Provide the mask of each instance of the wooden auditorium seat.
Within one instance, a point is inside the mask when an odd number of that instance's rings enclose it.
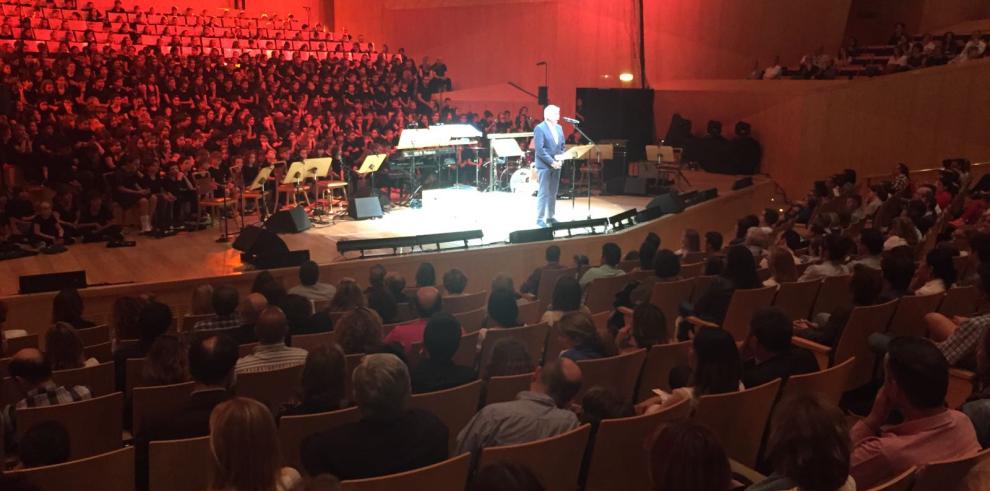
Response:
[[[577,364],[581,369],[582,380],[581,389],[574,399],[578,403],[585,393],[594,386],[600,386],[611,389],[621,402],[632,403],[635,395],[636,385],[647,355],[647,350],[642,348],[628,353],[610,357],[578,361]]]
[[[460,322],[462,330],[467,333],[474,332],[480,330],[483,326],[484,321],[487,315],[487,311],[485,307],[480,309],[452,314]]]
[[[838,406],[842,396],[849,384],[848,380],[855,365],[855,357],[851,357],[835,366],[823,369],[817,372],[791,376],[783,386],[780,399],[793,396],[807,394],[817,394],[834,405]]]
[[[334,331],[327,331],[318,333],[293,335],[291,339],[291,346],[304,349],[308,351],[312,351],[324,345],[332,345],[335,341]]]
[[[283,416],[279,418],[277,433],[285,465],[293,467],[304,473],[304,469],[301,464],[300,447],[305,438],[313,434],[328,430],[345,424],[359,421],[361,417],[360,411],[356,406],[343,409],[320,413],[301,415]]]
[[[965,287],[955,287],[951,288],[946,292],[945,297],[937,311],[949,317],[958,316],[968,316],[976,312],[978,303],[980,298],[980,292],[976,286],[967,286]]]
[[[177,384],[137,387],[131,391],[132,434],[139,435],[147,426],[166,422],[169,418],[178,413],[187,402],[196,383],[190,381]]]
[[[936,311],[945,296],[943,293],[918,296],[910,295],[901,297],[890,324],[888,331],[892,336],[908,336],[925,337],[927,329],[924,318],[925,314]]]
[[[781,284],[774,299],[773,306],[780,308],[791,320],[806,319],[811,319],[810,313],[815,303],[822,284],[821,280],[816,279],[800,282],[786,282]]]
[[[615,296],[629,281],[625,274],[619,276],[599,278],[593,280],[585,286],[585,299],[584,303],[592,314],[611,310],[614,302]]]
[[[80,459],[119,449],[122,445],[122,427],[123,395],[120,391],[111,394],[86,400],[58,405],[18,409],[15,413],[17,438],[19,441],[27,431],[38,424],[53,420],[59,422],[68,432],[71,442],[70,459]]]
[[[108,341],[107,342],[94,345],[84,346],[83,350],[84,358],[94,358],[102,363],[113,361],[113,351],[112,342]]]
[[[691,295],[691,303],[696,303],[710,288],[719,277],[715,275],[702,275],[694,278],[695,282]]]
[[[89,346],[104,343],[111,341],[110,336],[109,324],[102,324],[88,328],[74,330],[78,334],[83,346]]]
[[[39,348],[39,336],[36,334],[29,334],[31,335],[13,337],[6,340],[6,350],[4,356],[11,357],[22,349],[31,348]]]
[[[894,477],[887,481],[869,489],[866,491],[907,491],[911,489],[914,483],[915,477],[916,467],[912,466],[899,475]]]
[[[52,377],[56,384],[68,387],[79,385],[86,386],[90,391],[93,397],[103,396],[114,392],[115,388],[114,380],[115,378],[114,363],[112,361],[89,367],[84,367],[72,369],[59,370],[52,372]]]
[[[768,423],[771,410],[782,381],[778,379],[762,385],[737,392],[702,396],[699,400],[693,419],[710,427],[719,438],[728,456],[748,467],[755,467],[762,438]]]
[[[34,486],[40,491],[66,491],[68,483],[72,483],[71,487],[72,491],[135,491],[135,460],[133,447],[126,447],[88,457],[70,461],[65,463],[6,472],[6,476],[13,479],[23,479],[25,483]]]
[[[484,448],[479,459],[479,470],[492,463],[505,462],[528,467],[541,482],[545,491],[573,491],[577,489],[581,465],[590,434],[590,425],[586,424],[573,430],[556,436],[527,443]]]
[[[209,484],[210,462],[211,458],[209,436],[172,440],[161,440],[149,442],[148,477],[149,491],[189,491],[207,489]]]
[[[448,428],[449,448],[453,450],[456,446],[456,439],[458,434],[467,424],[477,411],[478,404],[480,400],[483,381],[477,380],[473,382],[452,388],[427,393],[413,394],[409,402],[409,408],[418,409],[432,413],[440,419]]]
[[[442,307],[443,311],[452,314],[466,312],[486,307],[488,295],[488,290],[479,292],[460,295],[444,296],[442,300]]]
[[[680,306],[684,303],[690,301],[691,295],[695,285],[695,280],[690,278],[667,282],[655,282],[653,288],[650,299],[650,303],[660,309],[664,314],[668,326],[673,326],[675,321],[680,313]]]
[[[775,286],[750,289],[736,289],[733,293],[725,317],[722,328],[729,332],[737,342],[746,340],[750,329],[750,323],[755,312],[762,308],[769,307],[772,303],[777,291]]]
[[[529,389],[535,373],[531,372],[517,375],[499,376],[492,376],[486,381],[485,398],[482,405],[486,405],[501,402],[506,402],[515,400],[518,393]]]
[[[341,489],[345,491],[382,491],[405,490],[412,491],[441,490],[459,490],[464,488],[467,482],[471,463],[471,453],[466,453],[426,467],[379,477],[345,481],[341,483]]]
[[[295,396],[300,384],[304,364],[289,367],[273,370],[238,374],[235,389],[236,393],[240,396],[254,399],[264,404],[274,413],[283,404],[291,400]]]
[[[962,491],[971,491],[986,490],[990,484],[990,449],[986,449],[976,454],[963,458],[933,462],[920,467],[915,474],[915,480],[912,491],[943,491],[947,490]]]
[[[704,270],[705,262],[695,262],[693,263],[683,263],[681,266],[680,276],[683,278],[693,279],[699,277],[703,274]]]
[[[518,321],[525,325],[530,325],[540,323],[544,311],[540,302],[536,301],[526,301],[518,305]]]
[[[573,277],[577,274],[577,267],[571,267],[569,268],[546,268],[541,271],[540,279],[537,290],[537,298],[541,305],[540,311],[545,311],[549,307],[552,300],[552,296],[558,280],[562,277],[569,275]]]
[[[654,396],[653,389],[660,389],[669,392],[671,388],[669,382],[669,375],[672,369],[679,366],[687,366],[692,345],[691,341],[654,345],[649,348],[643,367],[638,385],[636,401],[640,402]]]
[[[591,459],[588,466],[585,491],[607,491],[612,490],[635,491],[647,491],[652,490],[647,448],[647,443],[662,424],[688,419],[691,409],[690,399],[682,399],[660,411],[652,414],[604,420],[600,423],[595,435]]]
[[[549,327],[546,323],[505,329],[490,329],[486,331],[479,358],[479,375],[484,377],[494,346],[503,339],[513,339],[522,343],[526,348],[531,360],[541,360],[546,343]]]
[[[846,306],[850,304],[849,289],[849,284],[851,281],[851,275],[838,275],[824,278],[814,306],[812,310],[812,316],[822,312],[831,313],[837,308],[841,306]]]
[[[126,364],[125,369],[125,391],[130,394],[134,387],[144,386],[143,377],[143,369],[145,362],[145,358],[127,358],[125,361]]]
[[[974,390],[975,377],[975,373],[969,370],[958,368],[950,368],[948,385],[946,397],[946,403],[949,408],[956,409],[966,402]]]
[[[471,333],[463,334],[461,337],[457,352],[456,351],[452,360],[455,364],[470,367],[474,366],[477,356],[477,345],[480,332],[476,331]]]

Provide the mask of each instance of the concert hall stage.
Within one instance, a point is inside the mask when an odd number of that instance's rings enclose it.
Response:
[[[132,248],[106,249],[103,244],[78,244],[70,246],[67,252],[54,255],[41,255],[0,262],[0,296],[17,294],[18,276],[85,269],[90,285],[171,281],[236,274],[245,270],[237,251],[228,244],[215,243],[221,229],[216,225],[208,230],[159,239],[130,235],[139,244]],[[490,247],[498,247],[506,242],[511,231],[535,228],[535,197],[502,192],[477,193],[463,192],[454,199],[448,195],[440,203],[427,201],[421,209],[397,207],[380,219],[356,221],[347,217],[339,218],[331,225],[316,225],[303,233],[281,235],[290,250],[309,249],[312,259],[321,264],[347,260],[337,252],[336,243],[341,240],[380,238],[481,229],[484,233],[482,243]],[[609,217],[632,208],[643,209],[653,196],[595,196],[591,198],[591,218]],[[736,177],[688,171],[686,175],[694,190],[718,187],[720,196],[729,192]],[[572,208],[571,200],[558,200],[556,207],[558,221],[580,220],[588,217],[588,199],[579,197]],[[232,219],[228,225],[234,233],[240,225]],[[257,216],[248,216],[248,224],[257,220]],[[669,247],[676,248],[679,244],[670,243]],[[355,251],[347,257],[359,255]]]

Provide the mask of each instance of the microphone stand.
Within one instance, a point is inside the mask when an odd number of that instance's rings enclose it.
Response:
[[[221,243],[225,243],[229,242],[228,227],[228,214],[229,212],[227,202],[227,177],[225,174],[221,182],[222,190],[222,204],[223,228],[222,235],[214,242]]]
[[[595,146],[595,150],[597,155],[597,163],[600,169],[601,167],[601,154],[595,142],[580,128],[580,124],[572,123],[574,127],[590,144]],[[591,180],[590,169],[589,167],[587,190],[587,207],[588,211],[587,218],[592,219],[591,204]],[[574,197],[572,192],[572,208],[574,203]],[[575,167],[575,173],[576,171],[576,165]]]

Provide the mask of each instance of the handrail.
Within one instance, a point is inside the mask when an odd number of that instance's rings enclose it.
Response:
[[[865,177],[865,182],[869,185],[876,181],[891,180],[893,175],[889,174],[876,174]],[[937,168],[915,169],[910,170],[912,176],[921,174],[922,175],[937,172],[943,170],[942,166]],[[972,175],[975,168],[990,170],[990,161],[986,162],[972,163],[970,167],[970,174]]]

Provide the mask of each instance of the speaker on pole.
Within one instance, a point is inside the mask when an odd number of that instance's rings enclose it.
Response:
[[[541,106],[546,106],[549,104],[548,91],[548,86],[538,86],[538,104]]]

